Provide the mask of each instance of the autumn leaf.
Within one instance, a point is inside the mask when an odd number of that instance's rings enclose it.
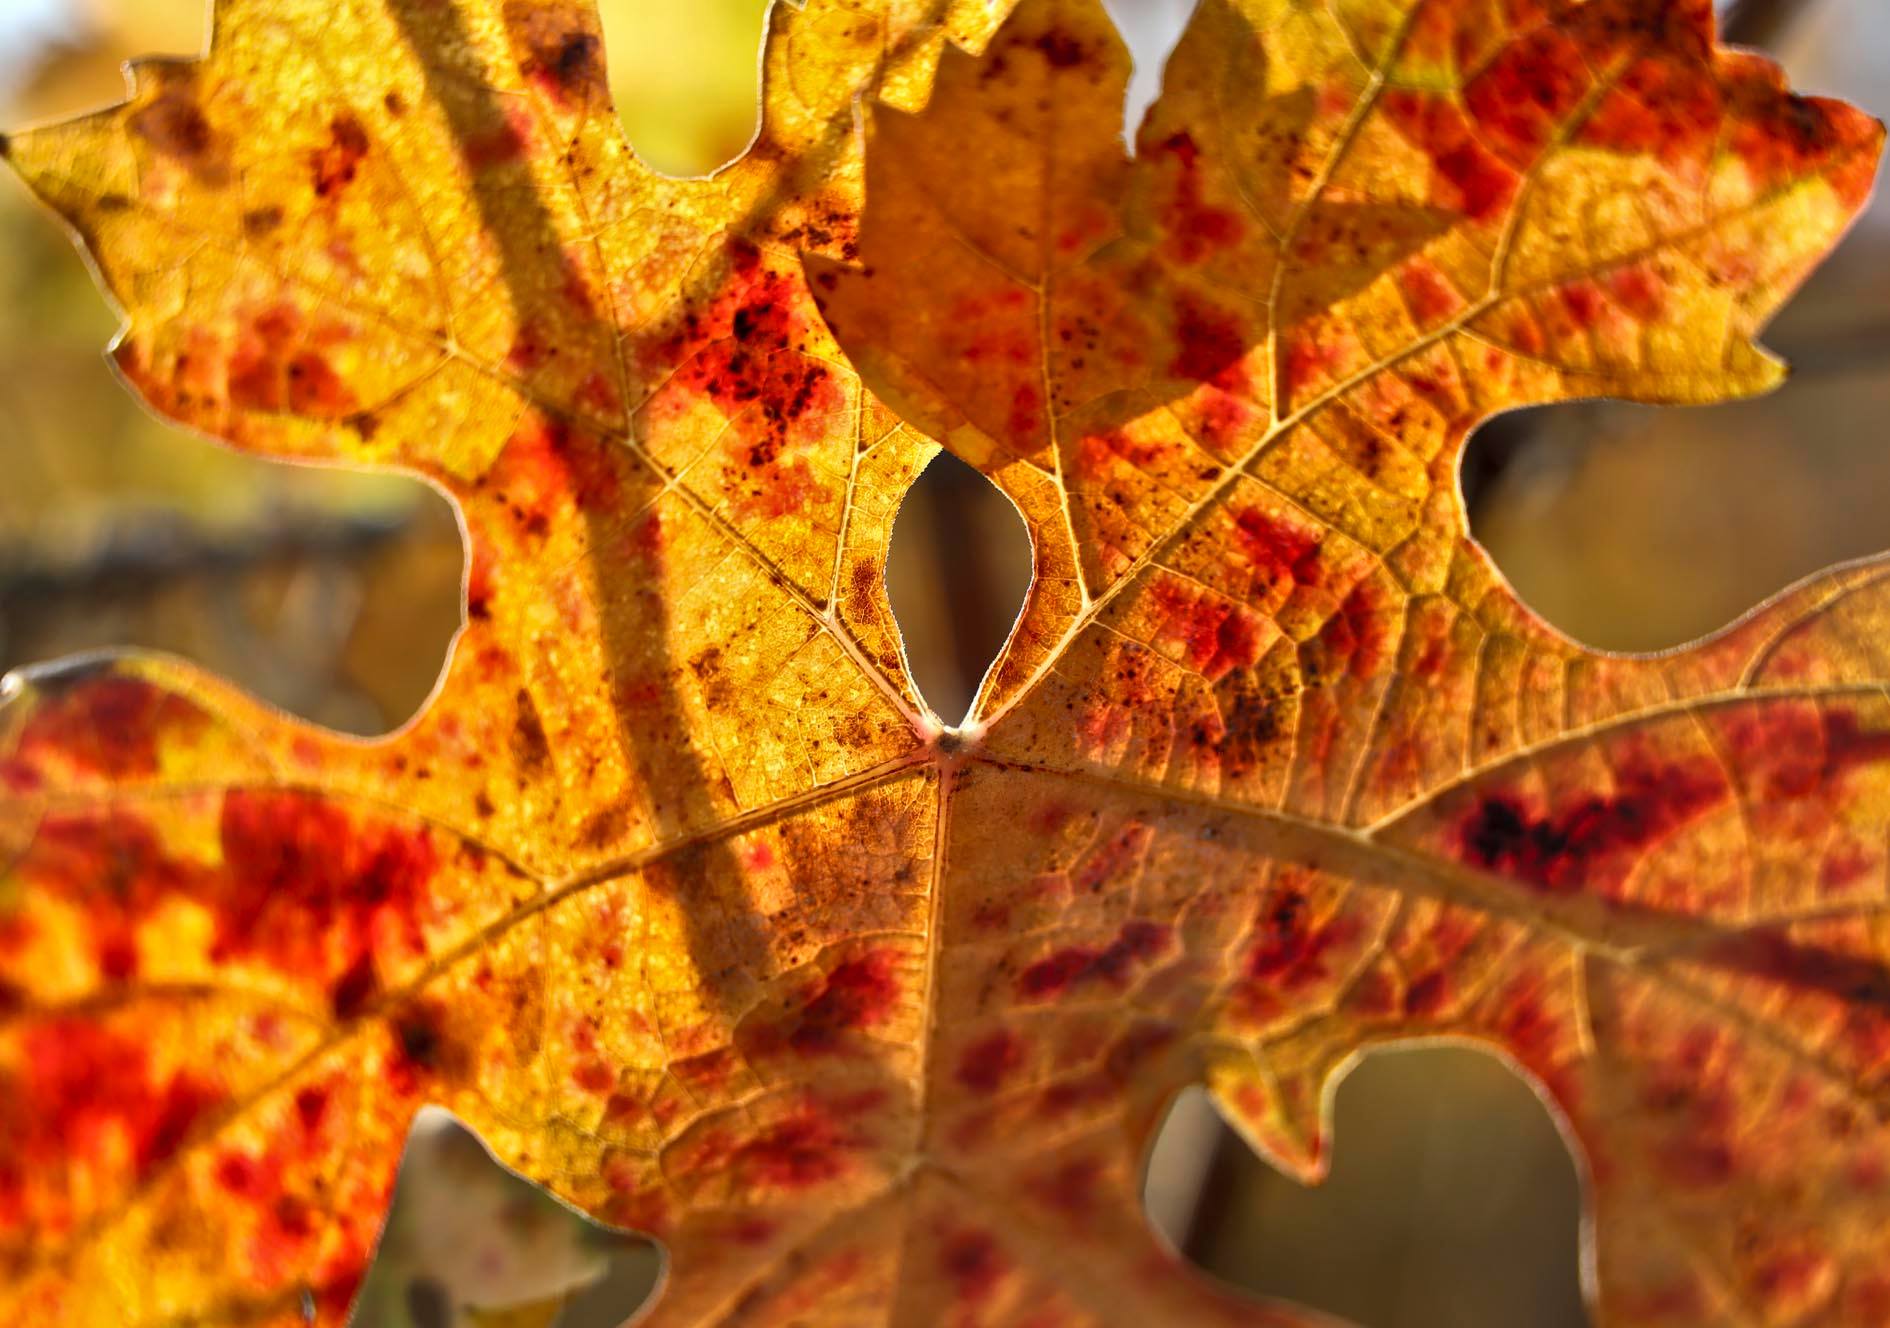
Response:
[[[159,411],[249,451],[417,471],[456,499],[470,543],[464,628],[433,703],[402,733],[358,743],[300,724],[166,659],[101,659],[20,676],[1,719],[0,1319],[88,1324],[340,1323],[369,1256],[409,1122],[426,1102],[455,1111],[509,1164],[600,1219],[660,1236],[672,1262],[648,1323],[1317,1323],[1309,1311],[1243,1302],[1190,1273],[1142,1217],[1139,1170],[1166,1103],[1196,1081],[1269,1160],[1311,1181],[1326,1169],[1331,1084],[1368,1047],[1417,1036],[1466,1038],[1510,1058],[1562,1112],[1591,1180],[1598,1318],[1619,1325],[1880,1324],[1890,1312],[1890,920],[1883,905],[1890,798],[1890,605],[1877,564],[1827,574],[1696,648],[1654,658],[1588,653],[1534,619],[1470,538],[1454,476],[1469,429],[1499,409],[1597,394],[1692,403],[1769,389],[1783,372],[1753,337],[1865,200],[1882,132],[1854,109],[1789,95],[1771,64],[1716,47],[1703,0],[1203,0],[1131,158],[1114,137],[1126,59],[1095,0],[1025,0],[1001,30],[984,5],[817,1],[773,13],[759,141],[713,179],[668,180],[636,162],[609,112],[595,16],[569,0],[221,0],[206,60],[140,66],[126,106],[10,140],[13,165],[77,230],[127,316],[117,362]],[[1025,513],[1037,574],[1020,622],[965,725],[945,726],[911,687],[881,580],[891,519],[936,439],[983,469]]]

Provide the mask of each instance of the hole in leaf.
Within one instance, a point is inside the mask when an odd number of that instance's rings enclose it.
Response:
[[[83,652],[142,648],[180,655],[292,714],[351,734],[387,733],[415,712],[431,692],[460,619],[461,538],[449,503],[413,479],[318,471],[212,449],[202,440],[142,419],[129,424],[137,436],[102,433],[122,475],[143,465],[196,475],[199,487],[134,491],[108,475],[51,477],[24,448],[14,470],[31,486],[44,481],[40,520],[0,509],[0,541],[12,546],[0,576],[0,671]],[[105,376],[101,365],[96,386],[110,414],[130,417],[140,408]],[[94,447],[80,429],[66,435],[65,459],[85,465]],[[99,359],[88,343],[85,360]]]
[[[1287,1300],[1375,1328],[1515,1328],[1586,1328],[1579,1264],[1581,1187],[1571,1153],[1547,1107],[1515,1071],[1490,1053],[1462,1046],[1430,1045],[1385,1050],[1366,1057],[1337,1092],[1332,1173],[1323,1185],[1305,1188],[1271,1167],[1217,1119],[1204,1125],[1205,1094],[1183,1095],[1165,1123],[1153,1151],[1144,1198],[1151,1218],[1198,1267],[1249,1292]],[[1177,1191],[1198,1195],[1190,1206]]]
[[[1152,1224],[1178,1249],[1186,1249],[1190,1232],[1219,1151],[1236,1140],[1217,1113],[1205,1089],[1193,1085],[1177,1096],[1156,1136],[1148,1158],[1144,1180],[1144,1205]]]
[[[676,176],[705,175],[740,155],[757,130],[760,102],[757,50],[770,0],[723,0],[674,3],[670,0],[606,0],[600,7],[611,93],[624,130],[642,161],[655,169]]]
[[[614,1328],[628,1321],[655,1292],[662,1266],[661,1246],[646,1238],[601,1227],[563,1204],[542,1189],[503,1167],[472,1132],[445,1111],[429,1107],[417,1118],[403,1156],[394,1198],[380,1244],[360,1291],[352,1323],[357,1328],[451,1328],[488,1319],[471,1317],[515,1309],[523,1322],[552,1324],[556,1328]]]
[[[1192,16],[1197,0],[1104,0],[1104,5],[1133,58],[1133,70],[1125,98],[1122,134],[1132,153],[1137,131],[1146,110],[1160,94],[1165,64]]]
[[[1880,189],[1858,224],[1765,330],[1762,342],[1792,367],[1792,378],[1778,391],[1754,400],[1688,409],[1600,401],[1515,412],[1489,422],[1470,438],[1462,470],[1473,531],[1529,605],[1563,632],[1592,647],[1652,651],[1682,644],[1723,626],[1784,587],[1833,563],[1890,549],[1890,453],[1880,444],[1890,389],[1890,327],[1884,320],[1890,268],[1890,191]],[[1799,59],[1818,62],[1821,92],[1869,100],[1890,68],[1882,35],[1890,30],[1886,7],[1863,0],[1808,6],[1755,1],[1722,4],[1728,41],[1777,47],[1789,36]]]
[[[1003,646],[1029,588],[1032,563],[1028,534],[1016,509],[983,475],[948,452],[940,451],[909,490],[896,516],[887,567],[887,593],[904,642],[915,685],[936,713],[951,723],[968,712],[983,676]]]
[[[1818,376],[1806,366],[1785,390],[1760,400],[1690,410],[1601,401],[1516,412],[1494,420],[1474,433],[1464,460],[1464,485],[1473,531],[1527,604],[1563,632],[1593,648],[1646,651],[1671,648],[1716,630],[1798,580],[1837,563],[1890,548],[1890,520],[1880,496],[1890,490],[1890,461],[1877,428],[1890,380],[1880,364],[1868,372]]]
[[[461,539],[448,501],[416,479],[285,464],[215,446],[145,411],[100,353],[120,322],[60,229],[49,225],[16,178],[0,186],[0,228],[7,257],[0,265],[0,398],[7,475],[0,487],[0,671],[99,649],[143,648],[181,655],[293,714],[343,731],[375,735],[395,728],[419,708],[434,686],[459,619]],[[199,52],[205,43],[205,7],[167,3],[140,6],[0,5],[0,94],[10,122],[60,119],[124,98],[123,60],[157,51]]]

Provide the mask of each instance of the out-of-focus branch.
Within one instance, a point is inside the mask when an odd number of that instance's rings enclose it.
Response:
[[[319,556],[366,556],[401,535],[411,523],[407,513],[336,516],[332,518],[293,516],[272,527],[224,534],[201,532],[175,516],[161,515],[149,520],[127,522],[80,559],[55,559],[30,546],[9,547],[0,543],[0,604],[11,598],[42,595],[76,595],[121,589],[128,583],[149,583],[200,573],[237,571],[269,563]]]

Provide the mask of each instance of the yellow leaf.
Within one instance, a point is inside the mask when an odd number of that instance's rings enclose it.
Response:
[[[1864,201],[1882,131],[1850,107],[1793,97],[1757,57],[1715,49],[1701,0],[1204,0],[1131,159],[1112,136],[1125,59],[1094,2],[1027,0],[1001,29],[987,6],[819,0],[772,14],[760,139],[716,177],[674,181],[637,163],[610,113],[595,12],[574,0],[222,0],[206,61],[143,65],[125,107],[11,140],[8,157],[81,234],[128,319],[118,362],[159,410],[251,451],[411,469],[454,496],[472,549],[464,628],[443,686],[411,727],[365,744],[299,725],[178,664],[132,657],[21,677],[2,721],[0,1101],[0,1319],[78,1323],[245,1323],[340,1322],[368,1254],[412,1113],[432,1101],[472,1124],[501,1160],[599,1219],[660,1236],[672,1262],[649,1323],[1316,1323],[1306,1311],[1245,1303],[1189,1275],[1147,1228],[1137,1196],[1150,1131],[1177,1090],[1200,1081],[1270,1160],[1311,1180],[1323,1173],[1331,1079],[1373,1044],[1448,1035],[1502,1050],[1558,1105],[1589,1163],[1599,1316],[1609,1324],[1876,1323],[1886,1293],[1890,931],[1881,906],[1890,815],[1889,602],[1876,564],[1831,572],[1693,649],[1653,658],[1587,653],[1532,618],[1469,537],[1454,477],[1468,429],[1495,410],[1603,392],[1656,401],[1713,400],[1775,384],[1757,329]],[[965,727],[944,727],[910,685],[880,575],[897,502],[940,442],[994,476],[1031,524],[1038,573],[1022,618]]]

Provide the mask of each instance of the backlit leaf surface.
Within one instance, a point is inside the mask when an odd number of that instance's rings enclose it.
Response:
[[[1759,58],[1714,48],[1704,0],[1203,0],[1131,157],[1116,134],[1127,58],[1094,0],[1026,0],[1008,20],[981,2],[818,0],[773,14],[760,138],[717,177],[675,181],[637,163],[609,111],[595,15],[572,0],[221,0],[205,60],[141,65],[126,106],[10,140],[10,160],[77,229],[128,318],[117,361],[158,410],[249,451],[417,471],[458,500],[471,546],[464,628],[434,702],[399,735],[358,743],[298,724],[164,659],[98,660],[21,677],[0,720],[0,1321],[93,1324],[340,1323],[369,1255],[413,1112],[443,1104],[515,1167],[598,1218],[659,1235],[672,1260],[651,1324],[1317,1324],[1316,1314],[1240,1301],[1189,1273],[1145,1226],[1138,1179],[1149,1135],[1177,1089],[1196,1081],[1278,1166],[1317,1179],[1333,1076],[1376,1042],[1466,1037],[1508,1055],[1559,1107],[1591,1176],[1598,1319],[1618,1325],[1881,1324],[1890,1313],[1890,919],[1884,900],[1890,805],[1890,592],[1875,565],[1828,574],[1699,647],[1652,659],[1587,653],[1533,619],[1470,539],[1454,476],[1468,429],[1503,408],[1597,394],[1696,403],[1769,389],[1782,375],[1753,335],[1864,202],[1881,131],[1850,107],[1792,96]],[[1025,513],[1038,571],[1020,622],[964,729],[946,729],[910,686],[881,578],[896,503],[941,441],[989,475]]]

